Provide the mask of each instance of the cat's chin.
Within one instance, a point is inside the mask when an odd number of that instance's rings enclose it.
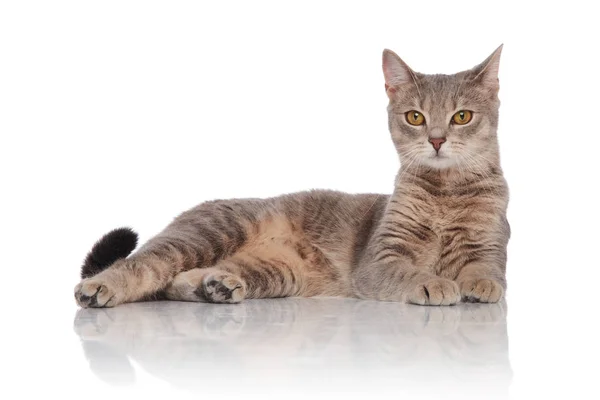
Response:
[[[433,155],[435,156],[428,157],[423,161],[423,165],[424,164],[431,168],[436,169],[446,169],[454,167],[457,165],[455,160],[451,157],[440,155]]]

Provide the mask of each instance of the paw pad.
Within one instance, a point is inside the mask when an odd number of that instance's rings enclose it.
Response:
[[[244,299],[246,291],[245,286],[239,277],[231,274],[218,274],[205,277],[201,286],[196,290],[196,294],[210,302],[217,303],[238,303]]]

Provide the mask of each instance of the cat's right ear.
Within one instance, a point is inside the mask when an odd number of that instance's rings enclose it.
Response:
[[[402,59],[395,53],[388,49],[383,50],[383,64],[382,64],[385,81],[385,88],[388,95],[389,96],[393,95],[400,86],[413,82],[414,73]]]

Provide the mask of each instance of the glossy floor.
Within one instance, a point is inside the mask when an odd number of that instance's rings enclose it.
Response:
[[[165,302],[131,304],[109,309],[81,309],[76,314],[74,325],[91,372],[99,379],[111,385],[121,386],[135,383],[140,371],[190,393],[254,393],[298,395],[332,393],[372,393],[417,394],[421,397],[504,398],[508,395],[512,374],[509,358],[505,303],[489,305],[467,304],[451,307],[426,307],[347,299],[312,299],[290,298],[247,301],[238,305],[223,305]]]

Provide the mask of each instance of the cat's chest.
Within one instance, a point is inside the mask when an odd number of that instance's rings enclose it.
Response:
[[[424,245],[423,262],[430,268],[439,269],[453,262],[458,253],[463,253],[470,248],[474,248],[483,237],[487,236],[486,232],[492,229],[500,219],[492,200],[486,198],[474,199],[449,196],[441,199],[434,199],[422,210],[421,217],[422,222],[431,230],[430,240]]]
[[[419,202],[413,201],[408,202],[409,207],[415,208],[415,205],[419,211],[418,215],[422,222],[431,228],[431,230],[440,235],[454,230],[457,226],[461,226],[466,229],[471,228],[480,228],[482,224],[494,217],[499,212],[498,200],[490,196],[447,193],[443,195],[426,197],[421,197]]]
[[[426,212],[422,216],[424,220],[427,220],[428,224],[436,234],[441,235],[445,233],[449,230],[451,231],[457,225],[468,225],[477,218],[478,215],[487,208],[481,201],[472,202],[468,202],[463,199],[457,198],[445,198],[432,201]]]

